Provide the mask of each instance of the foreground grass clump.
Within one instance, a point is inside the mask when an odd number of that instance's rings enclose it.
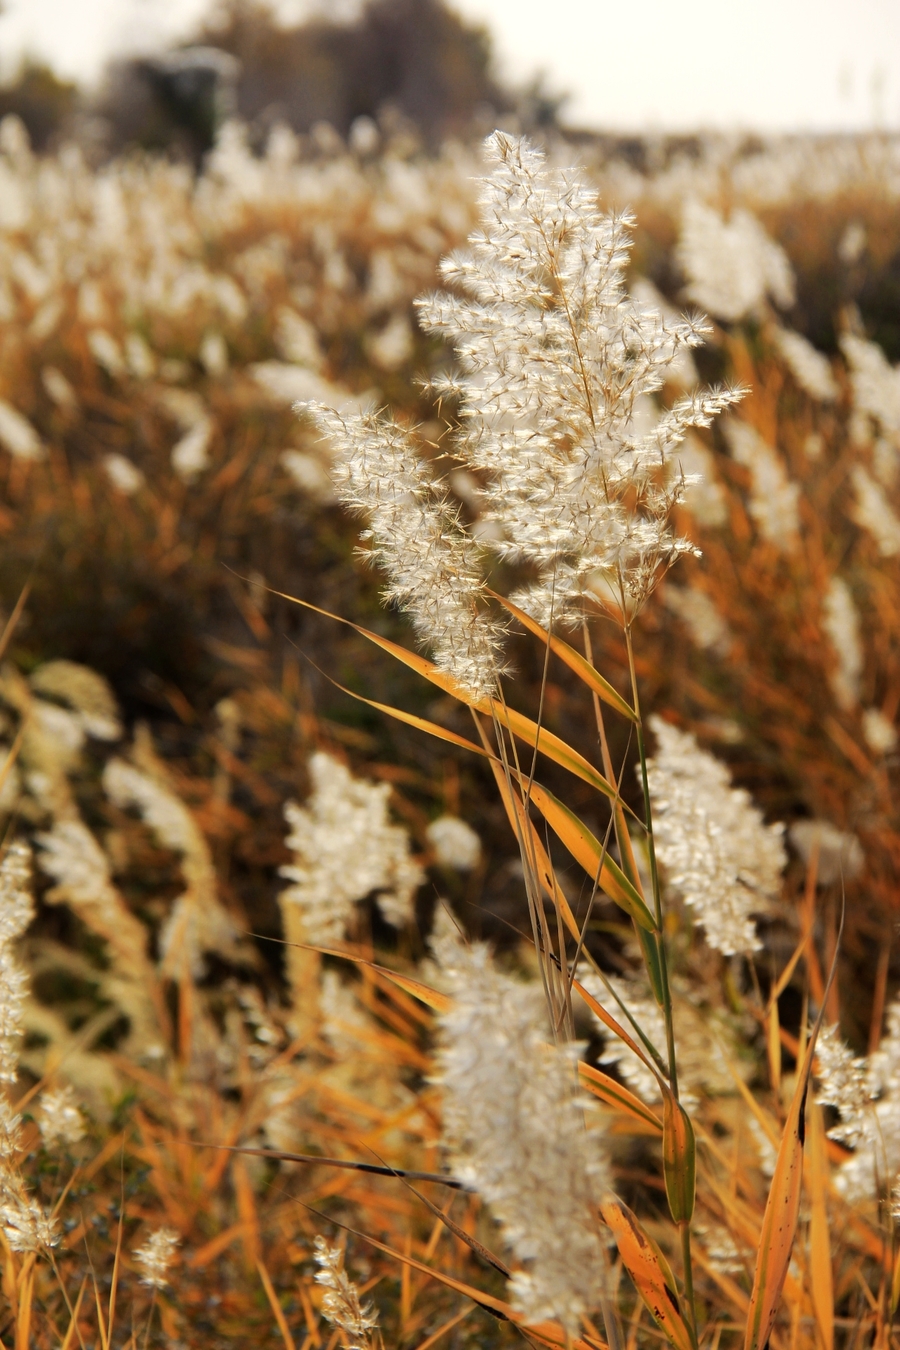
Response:
[[[845,196],[823,197],[803,219],[836,239],[829,355],[816,348],[798,240],[764,231],[803,214],[789,181],[779,197],[744,160],[711,181],[703,163],[629,179],[639,221],[632,263],[628,216],[603,217],[583,176],[498,133],[477,203],[467,151],[428,160],[396,141],[375,158],[275,135],[261,161],[228,129],[200,181],[149,160],[91,173],[71,154],[38,161],[8,121],[1,142],[10,183],[1,431],[7,492],[0,564],[10,617],[4,639],[1,805],[11,826],[3,870],[1,1065],[10,1084],[3,1152],[6,1335],[17,1344],[229,1343],[250,1333],[274,1344],[625,1343],[825,1345],[862,1335],[887,1343],[895,1296],[896,1020],[888,933],[895,904],[896,818],[897,373],[869,331],[863,271],[885,252],[882,208],[858,161],[843,163]],[[363,515],[368,552],[429,654],[409,650],[403,617],[379,615],[341,505]],[[443,265],[444,293],[410,307],[481,213],[470,251]],[[621,165],[594,166],[610,198],[622,188]],[[711,311],[712,324],[672,309],[691,300]]]

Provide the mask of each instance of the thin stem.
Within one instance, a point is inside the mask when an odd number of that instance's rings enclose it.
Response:
[[[688,1312],[688,1326],[693,1346],[697,1347],[698,1343],[696,1321],[696,1313],[693,1280],[691,1246],[691,1230],[689,1222],[683,1222],[680,1227],[683,1260],[685,1301]]]
[[[667,957],[663,928],[663,917],[661,891],[652,824],[652,814],[647,767],[647,762],[630,624],[626,623],[625,633],[633,698],[633,705],[636,716],[636,737],[640,763],[652,891],[657,932],[656,936],[659,952],[670,1083],[673,1094],[678,1100],[678,1085],[672,1002],[668,976]]]

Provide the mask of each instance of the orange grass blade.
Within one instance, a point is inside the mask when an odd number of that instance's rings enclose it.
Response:
[[[611,1108],[633,1117],[648,1125],[657,1132],[662,1132],[664,1126],[656,1114],[625,1087],[601,1071],[579,1060],[578,1069],[585,1088]]]
[[[492,759],[491,766],[513,833],[525,842],[527,855],[537,874],[539,880],[552,902],[556,906],[571,934],[576,940],[580,940],[580,928],[558,883],[552,865],[533,823],[525,810],[521,797],[511,786],[499,762]]]
[[[61,1344],[60,1350],[69,1350],[73,1339],[77,1331],[77,1324],[83,1298],[87,1284],[87,1276],[85,1276],[82,1281],[76,1300],[74,1307],[71,1311],[69,1326],[66,1331],[65,1336]]]
[[[809,1144],[806,1162],[806,1178],[810,1201],[810,1278],[812,1303],[818,1329],[821,1336],[823,1350],[834,1350],[834,1289],[827,1205],[828,1169],[825,1133],[821,1107],[813,1102],[808,1117]]]
[[[805,1113],[817,1039],[826,1011],[828,996],[834,980],[844,919],[843,913],[823,1002],[811,1031],[780,1143],[760,1234],[760,1243],[745,1334],[744,1350],[765,1350],[774,1324],[777,1308],[788,1272],[799,1215],[805,1139]]]
[[[580,995],[588,1006],[603,1023],[639,1057],[647,1069],[654,1074],[664,1092],[667,1088],[665,1081],[657,1068],[650,1060],[645,1052],[620,1024],[588,991],[578,980],[573,980],[573,987]]]
[[[289,1329],[285,1316],[278,1299],[267,1270],[262,1260],[257,1260],[257,1268],[271,1308],[286,1348],[286,1350],[295,1350],[295,1344]]]
[[[658,1251],[629,1208],[616,1198],[610,1198],[600,1206],[602,1217],[613,1233],[621,1259],[641,1297],[659,1326],[676,1350],[693,1350],[690,1333],[681,1313],[676,1284],[667,1263],[663,1264]]]
[[[554,1323],[529,1324],[524,1322],[522,1316],[509,1304],[421,1262],[415,1258],[397,1251],[369,1235],[348,1228],[347,1230],[394,1259],[432,1278],[467,1297],[497,1318],[526,1327],[528,1335],[551,1345],[565,1346],[569,1350],[608,1350],[604,1343],[585,1339],[572,1340],[566,1336],[562,1328]]]
[[[536,783],[531,785],[530,798],[571,854],[581,865],[592,880],[596,880],[603,892],[631,916],[639,926],[650,932],[656,932],[655,920],[641,896],[622,870],[608,854],[593,834],[575,814],[548,790]]]
[[[304,943],[291,942],[282,944],[343,959],[370,969],[438,1012],[447,1012],[453,1004],[450,997],[412,978],[391,970],[347,951]],[[273,942],[280,939],[268,938]]]
[[[497,700],[491,700],[491,711],[498,721],[523,740],[559,765],[580,778],[611,800],[618,801],[618,791],[592,764],[564,741],[521,713],[501,703]]]
[[[424,1340],[415,1350],[431,1350],[431,1347],[442,1337],[466,1317],[470,1315],[473,1310],[471,1306],[463,1309]]]
[[[667,1087],[664,1092],[663,1149],[664,1178],[671,1216],[676,1224],[689,1223],[693,1214],[696,1185],[696,1145],[692,1123],[684,1108]]]
[[[500,594],[489,590],[489,594],[530,632],[549,645],[551,650],[578,675],[581,680],[606,703],[631,721],[637,722],[637,715],[627,702],[587,659],[559,637],[550,634],[530,616]]]
[[[316,666],[315,668],[337,689],[346,695],[391,717],[446,742],[474,753],[482,757],[488,757],[486,751],[476,743],[433,722],[407,712],[402,709],[367,698],[347,688]]]
[[[31,582],[29,579],[24,585],[17,600],[16,604],[6,623],[0,636],[0,660],[5,655],[6,649],[13,635],[21,617],[31,589]]]
[[[486,698],[476,699],[452,678],[427,659],[363,627],[310,603],[280,592],[272,593],[346,625],[467,706],[485,714],[493,715],[518,736],[610,798],[617,799],[617,792],[589,762],[569,745],[522,714],[508,708],[496,700]],[[484,751],[471,742],[431,723],[395,708],[372,701],[354,693],[331,680],[345,693],[389,715],[449,742],[483,755]]]
[[[285,593],[272,591],[276,595],[351,628],[359,634],[466,705],[486,713],[490,712],[489,699],[475,699],[450,676],[441,671],[433,663],[404,647],[330,611]]]

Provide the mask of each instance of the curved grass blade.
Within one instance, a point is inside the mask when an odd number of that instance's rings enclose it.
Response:
[[[406,1181],[410,1180],[425,1181],[443,1185],[456,1190],[466,1190],[465,1185],[452,1177],[434,1173],[390,1167],[386,1165],[367,1163],[316,1155],[312,1155],[246,1146],[220,1144],[191,1139],[187,1141],[191,1146],[271,1159],[277,1161],[284,1161],[332,1167],[339,1169],[356,1171],[368,1174],[396,1178]]]
[[[625,1044],[637,1055],[645,1066],[656,1078],[663,1093],[669,1088],[657,1067],[651,1062],[646,1053],[620,1024],[576,978],[571,985],[577,991],[594,1014]]]
[[[524,807],[521,797],[508,780],[499,761],[492,759],[491,766],[513,832],[518,838],[519,832],[525,842],[527,854],[545,891],[562,916],[569,931],[577,941],[580,936],[580,929],[569,904],[558,883],[552,865],[535,827]]]
[[[316,666],[316,668],[331,685],[351,698],[377,710],[396,720],[413,727],[446,742],[467,750],[482,757],[489,758],[488,752],[471,740],[429,720],[407,712],[405,710],[370,699],[355,692],[344,686]]]
[[[601,1215],[613,1233],[622,1261],[641,1297],[668,1340],[678,1350],[693,1350],[691,1336],[681,1312],[676,1284],[670,1268],[629,1208],[613,1196],[600,1206]]]
[[[500,723],[540,752],[590,785],[612,801],[620,801],[618,791],[588,760],[559,737],[548,731],[523,714],[512,709],[496,700],[491,700],[492,714]]]
[[[763,1219],[759,1249],[745,1333],[744,1350],[765,1350],[774,1324],[777,1308],[788,1272],[799,1216],[806,1131],[805,1112],[817,1039],[824,1018],[828,997],[835,975],[844,919],[842,911],[840,928],[823,1000],[811,1031],[782,1135]]]
[[[585,657],[556,635],[550,634],[530,616],[506,598],[489,589],[489,594],[530,632],[549,645],[551,650],[578,675],[581,680],[607,704],[634,723],[638,720],[634,711],[628,703]]]
[[[449,1011],[453,1002],[448,996],[426,985],[421,982],[346,951],[305,943],[291,942],[269,937],[269,941],[281,941],[283,945],[292,946],[345,960],[360,965],[365,966],[377,973],[434,1010],[441,1013]]]
[[[692,1123],[684,1108],[668,1087],[664,1092],[663,1139],[663,1158],[666,1192],[672,1218],[676,1224],[689,1223],[693,1215],[696,1185],[696,1145]]]
[[[587,759],[561,739],[521,713],[509,708],[498,700],[485,698],[475,699],[452,678],[427,659],[363,627],[311,603],[275,590],[277,595],[312,611],[344,624],[465,705],[487,715],[494,716],[517,736],[612,800],[618,799],[618,792]],[[327,676],[342,692],[387,714],[448,742],[480,754],[485,754],[473,742],[413,715],[354,693]]]
[[[578,1069],[584,1088],[613,1109],[631,1116],[659,1132],[663,1131],[663,1124],[650,1108],[621,1084],[601,1071],[579,1060]]]
[[[530,799],[572,855],[582,866],[592,881],[596,881],[605,894],[630,915],[639,926],[650,932],[656,932],[655,920],[640,894],[619,866],[604,851],[600,843],[589,829],[567,806],[541,785],[533,783],[530,790]]]
[[[311,611],[334,620],[350,628],[464,704],[484,713],[490,713],[490,702],[487,698],[475,699],[450,676],[441,671],[433,663],[404,647],[330,611],[309,602],[278,591],[271,591],[276,595]]]
[[[827,1208],[828,1170],[825,1130],[822,1109],[817,1103],[813,1103],[809,1116],[809,1147],[807,1159],[807,1178],[810,1206],[809,1242],[810,1250],[810,1281],[813,1309],[822,1341],[822,1350],[834,1350],[834,1284]]]

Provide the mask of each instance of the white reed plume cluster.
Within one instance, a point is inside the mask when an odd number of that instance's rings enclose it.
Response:
[[[536,567],[539,579],[515,598],[545,625],[579,611],[597,575],[609,577],[630,608],[639,606],[668,565],[693,546],[670,531],[669,516],[685,487],[680,477],[664,481],[689,428],[705,425],[740,396],[736,391],[714,390],[682,396],[642,435],[635,422],[637,400],[661,390],[674,357],[701,342],[707,329],[697,318],[672,322],[628,295],[624,286],[631,217],[600,215],[595,196],[574,170],[548,168],[537,149],[497,132],[485,144],[493,171],[481,187],[482,230],[470,236],[470,252],[444,261],[441,274],[462,294],[440,293],[418,303],[421,326],[452,341],[460,372],[433,382],[438,395],[456,399],[463,427],[453,452],[485,482],[482,517],[499,537],[486,542],[504,558]]]
[[[318,1267],[315,1279],[326,1291],[321,1304],[321,1313],[347,1336],[348,1350],[370,1350],[372,1339],[371,1333],[378,1328],[378,1318],[371,1305],[362,1303],[357,1286],[348,1277],[343,1267],[343,1258],[340,1248],[330,1246],[322,1236],[317,1236],[315,1242],[315,1260]]]
[[[839,389],[828,358],[800,334],[794,331],[778,327],[774,331],[775,344],[797,383],[810,397],[824,403],[832,402],[838,397]]]
[[[70,1146],[79,1142],[85,1135],[85,1121],[73,1088],[69,1085],[43,1092],[41,1097],[38,1124],[45,1147],[51,1150],[60,1146]]]
[[[626,613],[638,608],[667,567],[693,545],[673,534],[668,519],[688,484],[677,466],[677,451],[691,427],[704,426],[740,396],[735,390],[687,394],[641,431],[638,405],[663,387],[677,357],[702,341],[706,328],[696,319],[671,320],[627,294],[624,284],[631,218],[600,215],[595,196],[572,170],[548,169],[540,152],[498,131],[485,144],[492,172],[481,184],[483,229],[470,237],[470,252],[444,261],[441,274],[462,294],[442,293],[417,302],[421,326],[453,342],[460,370],[432,382],[436,395],[456,401],[463,426],[451,449],[477,481],[483,482],[480,540],[506,560],[534,567],[538,579],[514,598],[546,625],[575,615],[606,578]],[[410,612],[421,637],[432,644],[436,662],[477,697],[494,691],[501,631],[483,609],[479,551],[421,461],[408,432],[387,418],[349,417],[305,405],[338,450],[337,491],[348,506],[369,516],[373,553],[391,577],[387,594]]]
[[[834,1178],[839,1189],[850,1203],[872,1198],[881,1191],[893,1193],[900,1177],[900,999],[896,999],[887,1007],[887,1029],[877,1050],[867,1058],[856,1058],[842,1041],[836,1028],[831,1028],[818,1048],[819,1100],[837,1108],[841,1120],[830,1134],[855,1148],[852,1156],[841,1164]]]
[[[713,528],[725,525],[728,518],[727,502],[721,483],[717,481],[714,457],[708,448],[694,435],[688,434],[679,450],[675,470],[678,474],[683,475],[686,484],[682,505],[699,524]]]
[[[285,816],[292,830],[285,841],[295,854],[293,863],[280,868],[280,874],[294,883],[279,895],[286,931],[292,927],[292,914],[299,914],[305,941],[325,946],[344,937],[355,903],[376,892],[380,913],[397,928],[411,921],[415,894],[425,876],[410,852],[408,832],[390,821],[388,807],[391,786],[354,778],[346,767],[326,752],[316,752],[308,764],[313,789],[304,808],[291,801],[285,804]]]
[[[731,418],[724,426],[733,458],[750,471],[751,480],[749,512],[758,525],[761,535],[781,552],[791,551],[796,542],[800,524],[798,506],[800,491],[799,485],[791,481],[783,461],[776,450],[767,444],[757,430],[744,422]]]
[[[648,763],[657,854],[668,875],[669,883],[680,892],[704,928],[708,944],[727,955],[748,954],[761,948],[752,915],[766,910],[768,899],[778,892],[786,859],[780,823],[767,826],[745,790],[732,788],[727,767],[699,748],[694,737],[679,730],[655,716],[650,723],[657,742],[657,753]]]
[[[164,1227],[151,1233],[144,1244],[133,1251],[132,1255],[141,1273],[141,1282],[156,1291],[165,1288],[168,1283],[168,1272],[174,1260],[180,1240],[178,1234],[173,1230]]]
[[[510,1284],[513,1303],[529,1322],[557,1318],[574,1335],[581,1316],[597,1308],[604,1299],[605,1255],[597,1224],[597,1206],[607,1186],[607,1164],[601,1132],[585,1127],[585,1101],[577,1088],[573,1046],[553,1046],[541,987],[525,985],[497,971],[485,945],[468,948],[448,934],[432,943],[453,1006],[439,1017],[438,1077],[444,1092],[444,1137],[453,1174],[485,1198],[502,1227],[504,1236],[525,1269],[515,1273]]]
[[[31,886],[31,854],[26,844],[14,843],[9,847],[0,866],[0,1079],[9,1083],[17,1078],[18,1058],[23,1029],[22,1014],[27,978],[17,963],[12,949],[14,941],[23,934],[34,914]],[[0,1222],[7,1242],[14,1251],[35,1252],[55,1245],[59,1239],[56,1224],[27,1193],[18,1165],[18,1156],[22,1148],[20,1117],[14,1114],[5,1093],[0,1092]]]
[[[865,1139],[873,1123],[871,1098],[868,1085],[867,1061],[865,1057],[856,1057],[841,1038],[837,1025],[822,1027],[816,1049],[816,1076],[820,1083],[816,1096],[820,1104],[833,1106],[840,1114],[840,1122],[828,1132],[831,1137],[852,1146]]]
[[[19,965],[14,952],[14,943],[24,932],[35,915],[31,891],[31,852],[27,845],[17,842],[10,846],[0,864],[0,1081],[13,1082],[17,1079],[19,1051],[23,1032],[22,1013],[27,987],[27,977]]]
[[[682,230],[677,249],[677,256],[688,283],[687,295],[716,318],[729,322],[736,322],[761,310],[770,296],[779,307],[788,308],[793,304],[795,291],[792,267],[782,248],[769,237],[756,217],[743,208],[735,209],[727,222],[710,206],[698,200],[689,200],[684,207]]]
[[[195,979],[204,974],[204,952],[218,952],[227,957],[235,955],[236,931],[233,921],[218,899],[215,870],[206,840],[189,809],[162,779],[164,771],[149,751],[144,754],[149,760],[149,773],[117,757],[108,762],[103,775],[103,786],[111,801],[121,808],[136,808],[162,845],[180,854],[186,889],[176,900],[160,935],[161,974],[179,980],[188,974]]]
[[[729,1056],[728,1050],[734,1043],[734,1030],[722,1015],[696,1004],[688,997],[678,997],[675,1002],[675,1022],[677,1038],[679,1087],[683,1104],[691,1110],[703,1094],[728,1095],[734,1087],[734,1064],[738,1062],[737,1054]],[[579,978],[590,994],[627,1029],[630,1025],[622,1011],[623,1004],[654,1047],[665,1056],[666,1030],[663,1012],[648,988],[637,981],[613,976],[604,981],[591,971],[585,971]],[[640,1098],[649,1103],[661,1101],[659,1082],[642,1060],[596,1017],[596,1031],[603,1037],[605,1045],[601,1063],[616,1065],[624,1081]]]
[[[472,871],[479,863],[482,851],[480,838],[470,825],[456,816],[445,814],[432,821],[427,828],[426,833],[435,855],[436,862],[440,865],[464,872]]]
[[[880,347],[856,333],[848,332],[841,337],[841,346],[849,368],[853,392],[854,411],[868,422],[870,434],[880,434],[889,440],[896,455],[900,450],[900,367],[892,367]]]
[[[859,701],[861,679],[864,665],[864,652],[861,640],[859,616],[849,587],[841,577],[833,576],[830,582],[823,601],[823,627],[835,654],[836,662],[828,675],[837,704],[844,710],[852,709]]]
[[[363,413],[346,421],[336,412],[318,405],[304,405],[327,437],[336,455],[334,474],[337,497],[351,510],[366,517],[370,525],[361,536],[370,543],[370,557],[382,567],[390,580],[383,595],[409,615],[420,638],[430,644],[435,662],[477,698],[494,693],[503,628],[486,610],[479,546],[460,524],[458,510],[447,490],[435,480],[404,429],[385,418]]]
[[[693,643],[700,649],[721,656],[726,654],[731,646],[732,638],[727,622],[717,609],[713,600],[707,593],[694,587],[677,587],[670,584],[665,587],[663,595],[664,602],[681,620],[688,632]]]
[[[883,488],[862,465],[856,465],[851,472],[851,479],[856,496],[855,502],[851,505],[849,513],[854,521],[871,535],[883,557],[896,557],[900,552],[900,520],[888,501]]]

